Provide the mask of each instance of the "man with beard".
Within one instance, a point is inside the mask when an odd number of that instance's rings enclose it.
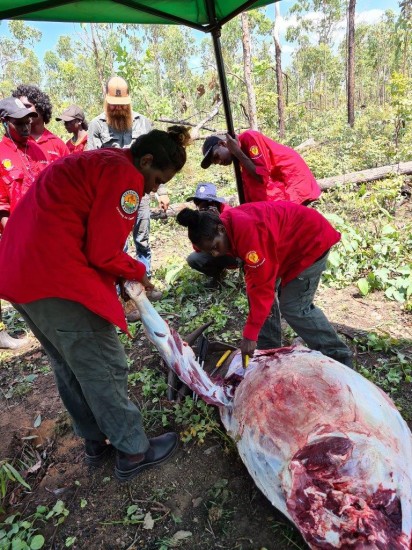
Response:
[[[103,148],[129,148],[137,137],[150,131],[152,127],[150,121],[142,115],[132,110],[128,84],[123,78],[115,76],[109,79],[106,86],[106,93],[104,105],[104,112],[92,120],[89,125],[87,150]],[[150,220],[150,195],[146,195],[141,200],[135,225],[133,231],[133,239],[136,247],[137,259],[146,266],[147,275],[150,279],[151,253],[149,242]],[[169,200],[166,187],[161,185],[157,193],[160,208],[166,211],[169,205]],[[147,296],[153,301],[161,299],[161,292],[154,291]],[[127,315],[129,322],[137,321],[137,314],[133,311]]]

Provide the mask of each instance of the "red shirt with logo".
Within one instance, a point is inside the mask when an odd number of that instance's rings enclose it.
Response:
[[[44,298],[55,297],[79,302],[90,310],[127,331],[127,327],[123,310],[118,298],[115,285],[119,279],[141,280],[145,272],[145,265],[135,260],[123,251],[124,244],[134,225],[140,200],[144,193],[144,179],[140,172],[134,167],[130,151],[118,149],[101,149],[59,159],[46,168],[19,204],[6,226],[0,245],[0,297],[15,303],[26,303]]]
[[[263,178],[263,183],[258,182],[245,168],[241,166],[244,191],[246,202],[286,200],[299,204],[317,199],[321,195],[321,190],[309,168],[301,156],[295,151],[270,139],[257,131],[249,130],[238,136],[239,146],[244,153],[256,165],[256,173]]]
[[[29,139],[26,144],[16,143],[5,135],[0,142],[0,213],[11,213],[19,201],[25,194],[41,171],[49,164],[46,155],[34,141]]]
[[[52,162],[56,160],[69,154],[69,150],[66,144],[56,135],[51,132],[45,127],[43,134],[36,140],[30,139],[34,141],[45,153],[49,161]]]
[[[87,140],[88,136],[87,133],[81,140],[75,143],[70,138],[66,143],[66,145],[70,154],[75,153],[80,153],[84,151],[87,144]]]
[[[269,313],[275,297],[275,283],[277,278],[281,278],[283,287],[315,262],[336,243],[340,240],[340,235],[323,216],[314,209],[284,201],[248,203],[228,210],[221,215],[222,222],[225,227],[231,246],[230,254],[244,261],[246,288],[250,306],[249,314],[243,332],[243,337],[256,341],[259,333]]]

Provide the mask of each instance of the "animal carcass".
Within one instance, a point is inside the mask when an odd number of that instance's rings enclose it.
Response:
[[[228,432],[236,443],[241,457],[256,484],[274,506],[284,513],[297,527],[312,549],[340,549],[412,550],[412,434],[390,399],[377,387],[354,371],[331,359],[301,346],[257,353],[244,372],[242,368],[240,354],[235,357],[224,380],[214,381],[200,368],[191,349],[161,318],[147,299],[140,284],[127,282],[126,289],[137,305],[147,334],[169,367],[175,371],[179,378],[208,403],[219,406],[222,420]]]

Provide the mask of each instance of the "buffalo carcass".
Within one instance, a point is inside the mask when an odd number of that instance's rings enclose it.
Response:
[[[140,284],[127,282],[126,289],[138,307],[147,334],[169,367],[173,369],[182,381],[208,403],[219,407],[222,420],[228,432],[236,443],[241,457],[254,481],[270,502],[295,524],[312,549],[343,549],[412,550],[412,434],[390,399],[373,384],[354,371],[331,359],[301,346],[257,353],[246,370],[242,370],[240,354],[233,360],[224,380],[213,381],[196,361],[193,351],[161,318],[147,299]]]

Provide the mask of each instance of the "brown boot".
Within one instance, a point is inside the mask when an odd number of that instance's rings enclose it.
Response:
[[[124,481],[130,480],[144,470],[148,468],[164,462],[172,456],[178,445],[178,436],[175,432],[170,432],[157,437],[149,439],[150,446],[146,453],[132,454],[127,454],[117,450],[115,470],[115,475],[119,480]]]
[[[27,345],[30,341],[26,338],[14,338],[8,334],[5,330],[0,330],[0,349],[7,349],[14,350],[19,349]]]

